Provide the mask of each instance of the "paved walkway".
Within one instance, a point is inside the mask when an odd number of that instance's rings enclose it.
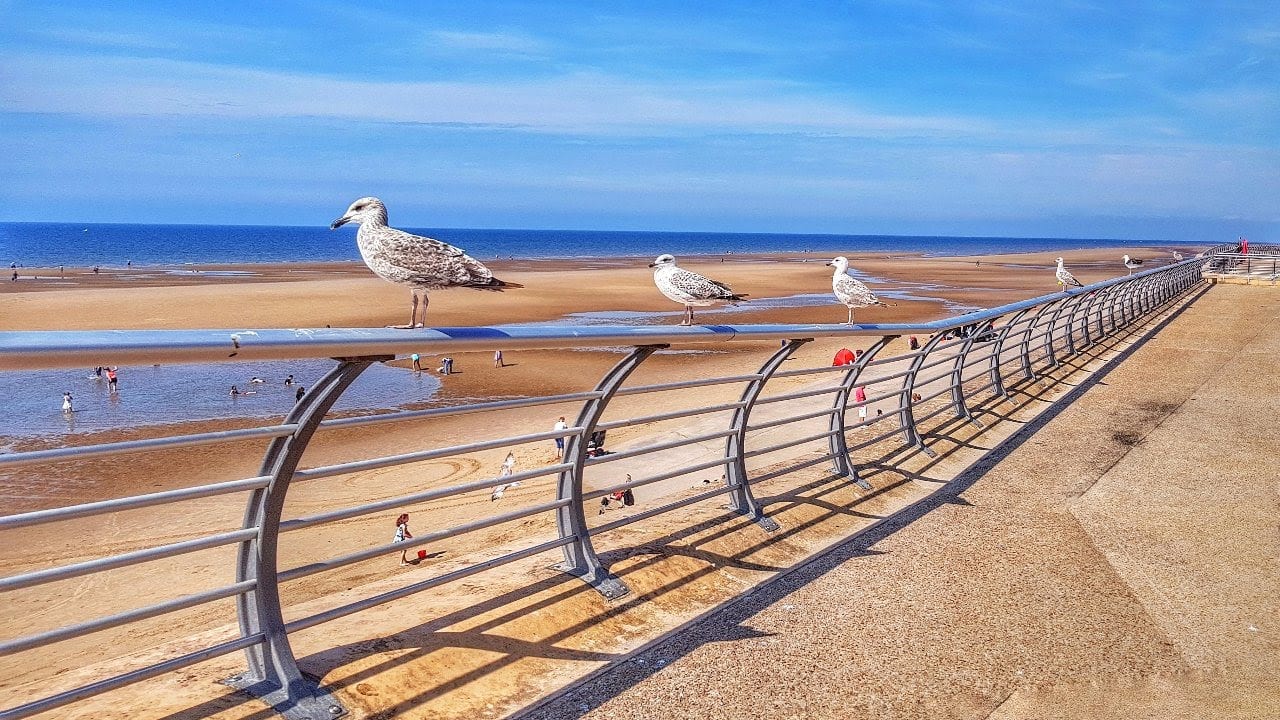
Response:
[[[819,718],[1271,717],[1280,703],[1280,589],[1276,446],[1280,446],[1280,289],[1217,285],[1103,373],[1078,380],[1077,401],[1037,419],[927,502],[816,559],[526,715],[531,718],[734,717]]]

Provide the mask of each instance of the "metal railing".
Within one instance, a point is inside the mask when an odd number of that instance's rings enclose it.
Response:
[[[608,532],[698,503],[718,500],[770,532],[779,528],[753,496],[752,485],[822,464],[866,490],[872,486],[860,474],[860,452],[888,443],[932,454],[927,428],[940,417],[982,424],[971,408],[1008,395],[1010,386],[1052,368],[1172,304],[1200,283],[1204,259],[1192,259],[1125,277],[943,320],[918,324],[704,326],[700,327],[491,327],[425,329],[420,331],[337,329],[314,330],[30,332],[0,333],[0,371],[122,364],[336,358],[335,365],[280,422],[259,427],[0,454],[0,472],[179,449],[267,441],[259,470],[248,477],[0,517],[0,532],[239,493],[246,503],[242,525],[0,578],[0,594],[35,592],[50,583],[223,548],[234,550],[234,580],[205,590],[0,641],[0,658],[221,601],[234,600],[239,633],[117,675],[50,693],[0,711],[5,720],[22,718],[243,649],[248,669],[233,682],[260,694],[289,718],[328,718],[343,714],[343,707],[298,668],[290,640],[291,634],[534,555],[560,550],[563,568],[612,600],[630,592],[597,553],[593,542]],[[354,417],[329,417],[335,402],[372,363],[429,348],[433,352],[529,348],[598,349],[630,348],[591,390]],[[521,542],[491,548],[490,556],[419,581],[286,619],[282,596],[293,581],[533,518],[547,518],[545,532],[530,530]],[[300,515],[285,512],[290,489],[330,478],[365,478],[385,469],[553,441],[565,441],[555,462],[517,473],[431,487]],[[527,433],[302,467],[302,460],[317,433],[362,431],[468,414],[493,414],[576,405],[576,419],[563,430]],[[526,505],[456,522],[400,543],[373,541],[295,563],[284,562],[280,536],[408,507],[427,507],[515,482],[531,483]],[[782,342],[761,366],[743,374],[650,385],[626,385],[639,366],[669,344],[712,347],[758,341]],[[784,362],[813,338],[865,338],[871,343],[852,365],[783,369]],[[610,522],[591,512],[603,497],[701,475],[703,482]],[[682,389],[718,387],[727,394],[723,401],[696,407],[678,406]],[[634,431],[628,446],[603,454],[591,444],[600,432]],[[912,335],[925,338],[920,348],[888,357],[890,343]],[[640,432],[678,421],[681,433]],[[628,418],[606,416],[623,405],[640,409]],[[891,412],[872,415],[869,408],[886,405]],[[656,397],[678,407],[655,409]]]
[[[1244,277],[1254,279],[1268,280],[1274,283],[1280,276],[1280,246],[1259,244],[1250,245],[1247,252],[1242,252],[1243,248],[1238,243],[1216,247],[1204,271],[1207,275]]]

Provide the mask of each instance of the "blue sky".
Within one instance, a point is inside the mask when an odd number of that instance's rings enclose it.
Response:
[[[1027,2],[545,2],[299,3],[75,2],[36,4],[0,2],[0,220],[323,225],[356,197],[373,194],[387,201],[393,224],[416,226],[1058,236],[1221,241],[1240,234],[1280,239],[1280,2]]]

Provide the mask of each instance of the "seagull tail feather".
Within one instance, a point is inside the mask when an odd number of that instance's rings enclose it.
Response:
[[[507,281],[500,280],[496,278],[490,278],[486,281],[467,285],[469,287],[474,289],[501,292],[506,289],[524,288],[525,286],[521,284]]]

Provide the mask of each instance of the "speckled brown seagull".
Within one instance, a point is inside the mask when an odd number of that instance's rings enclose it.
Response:
[[[657,257],[649,266],[654,269],[654,283],[661,293],[674,302],[684,305],[685,310],[681,326],[691,325],[693,320],[693,306],[709,306],[719,302],[734,304],[746,301],[746,295],[735,293],[725,284],[705,277],[697,273],[679,268],[676,264],[676,260],[671,254],[664,254]]]
[[[501,291],[506,288],[519,288],[524,286],[494,278],[490,270],[460,249],[435,239],[415,235],[387,226],[387,209],[377,197],[364,197],[353,202],[344,215],[331,223],[331,230],[351,222],[359,224],[356,240],[364,262],[378,276],[388,281],[410,286],[412,298],[410,324],[397,328],[419,328],[424,326],[428,302],[427,291],[455,287],[467,287],[484,290]],[[421,317],[417,317],[420,303]]]
[[[833,292],[837,299],[848,308],[848,324],[853,325],[853,309],[873,306],[890,306],[878,299],[876,295],[863,283],[848,274],[849,263],[846,257],[838,256],[826,265],[834,268],[833,277]]]

